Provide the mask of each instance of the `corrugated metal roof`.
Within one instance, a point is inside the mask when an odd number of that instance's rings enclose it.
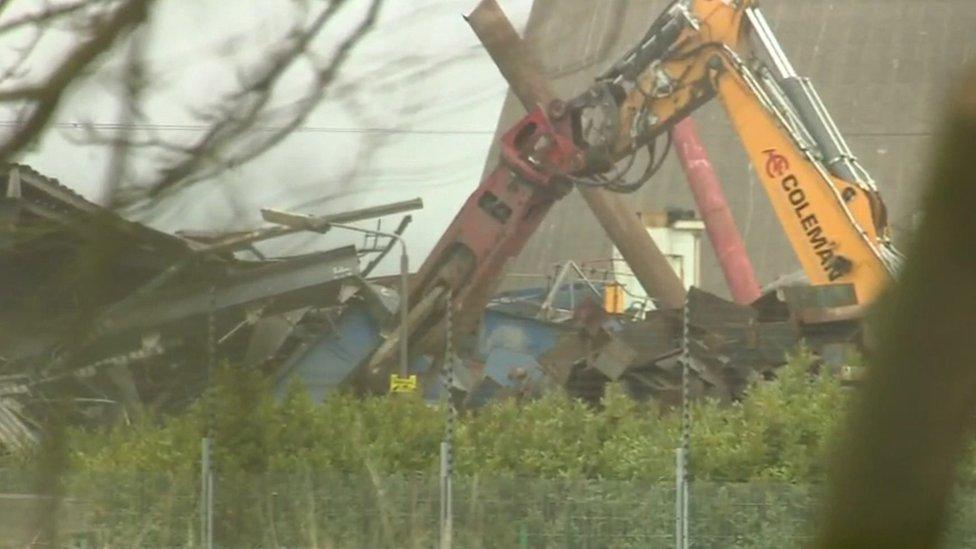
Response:
[[[976,59],[976,3],[971,0],[821,0],[781,0],[765,3],[764,10],[799,73],[811,77],[850,144],[877,181],[890,210],[897,239],[911,229],[932,145],[932,132],[939,126],[943,100],[965,63]],[[571,97],[588,86],[593,76],[637,40],[668,2],[661,0],[634,2],[624,0],[537,0],[525,32],[560,95]],[[721,179],[761,281],[767,283],[799,267],[763,192],[719,106],[713,102],[695,114],[702,136]],[[610,257],[611,244],[579,196],[574,193],[556,207],[512,267],[513,272],[546,272],[552,263],[569,259],[582,262]],[[633,197],[641,211],[660,211],[670,206],[694,207],[676,159],[671,158],[653,180]],[[728,295],[714,255],[707,251],[703,260],[703,285],[707,290]],[[508,97],[501,118],[500,128],[508,128],[523,112],[513,97]]]

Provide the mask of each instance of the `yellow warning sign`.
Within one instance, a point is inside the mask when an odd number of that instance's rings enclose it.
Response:
[[[623,286],[617,283],[610,283],[605,286],[604,303],[605,312],[612,314],[621,314],[624,312],[625,298],[625,294]]]
[[[411,375],[407,377],[401,377],[393,373],[390,378],[390,393],[411,393],[416,391],[418,382],[416,375]]]

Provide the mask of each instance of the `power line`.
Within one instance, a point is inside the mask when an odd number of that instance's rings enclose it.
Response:
[[[315,126],[304,126],[293,129],[293,133],[367,134],[443,135],[495,135],[493,130],[433,129],[405,128],[362,128]],[[57,122],[50,125],[62,129],[129,130],[147,130],[201,132],[209,130],[211,126],[203,124],[178,124],[132,123],[128,124],[101,122]],[[273,132],[286,129],[282,127],[265,126],[255,128],[251,131]],[[22,122],[14,121],[0,121],[0,127],[6,127],[11,128],[20,126]]]

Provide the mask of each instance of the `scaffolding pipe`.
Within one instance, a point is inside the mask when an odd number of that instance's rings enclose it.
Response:
[[[696,126],[691,118],[685,118],[672,129],[672,140],[696,202],[698,210],[706,226],[706,230],[734,300],[741,304],[751,304],[761,296],[760,287],[740,233],[736,225],[722,188],[704,147],[699,138]]]

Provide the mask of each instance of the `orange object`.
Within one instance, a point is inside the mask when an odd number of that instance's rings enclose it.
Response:
[[[625,307],[625,294],[623,286],[617,283],[608,283],[604,288],[604,308],[607,313],[612,314],[623,314]]]

